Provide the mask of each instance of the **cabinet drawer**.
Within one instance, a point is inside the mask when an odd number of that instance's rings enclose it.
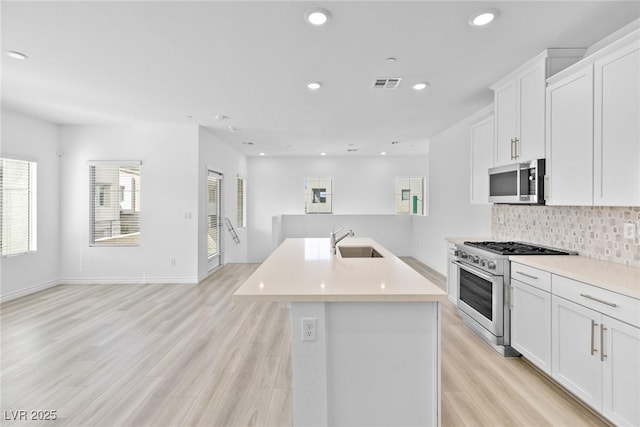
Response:
[[[553,274],[552,279],[552,294],[559,296],[617,319],[637,327],[640,326],[640,300],[623,295],[601,288]]]
[[[515,279],[547,292],[551,292],[551,273],[536,268],[513,262],[511,264],[511,278]]]

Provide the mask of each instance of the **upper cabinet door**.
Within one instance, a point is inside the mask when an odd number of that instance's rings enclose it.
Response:
[[[534,160],[545,157],[545,100],[546,78],[546,67],[544,61],[540,61],[529,68],[520,73],[518,77],[518,121],[519,135],[515,150],[518,162]]]
[[[595,89],[594,102],[594,204],[613,206],[640,206],[640,42],[635,42],[594,63],[594,85]]]
[[[593,65],[591,64],[552,84],[547,89],[547,155],[546,172],[547,176],[546,203],[552,205],[576,206],[593,204]]]
[[[516,162],[512,140],[517,137],[518,95],[517,80],[513,79],[502,86],[495,89],[494,97],[495,119],[495,158],[494,162],[495,166],[500,166]]]
[[[489,192],[489,180],[488,171],[493,165],[494,127],[493,115],[471,125],[470,129],[471,157],[471,170],[470,201],[473,204],[488,204]]]

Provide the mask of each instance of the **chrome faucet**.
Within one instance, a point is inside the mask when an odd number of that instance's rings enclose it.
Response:
[[[354,236],[354,234],[353,230],[349,230],[342,235],[338,237],[337,236],[337,231],[338,233],[341,229],[337,230],[333,230],[330,234],[331,250],[333,254],[336,254],[336,246],[340,241],[349,236]]]

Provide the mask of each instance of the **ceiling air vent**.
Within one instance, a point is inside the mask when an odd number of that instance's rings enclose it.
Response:
[[[402,78],[377,78],[379,79],[375,79],[373,84],[373,88],[388,89],[396,89],[400,84],[402,80]]]

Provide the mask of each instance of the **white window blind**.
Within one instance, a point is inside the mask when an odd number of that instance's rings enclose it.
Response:
[[[2,223],[1,228],[0,251],[2,256],[31,252],[36,250],[36,222],[37,218],[36,211],[36,187],[37,163],[28,161],[0,158],[0,198],[2,215],[1,216]]]
[[[220,238],[221,220],[220,216],[221,212],[221,182],[222,176],[215,172],[209,170],[207,180],[207,205],[208,227],[208,257],[211,258],[220,254]]]
[[[140,196],[141,192],[140,177],[141,162],[90,162],[90,246],[138,246],[140,242]]]
[[[239,177],[237,179],[237,228],[246,228],[246,179]]]

